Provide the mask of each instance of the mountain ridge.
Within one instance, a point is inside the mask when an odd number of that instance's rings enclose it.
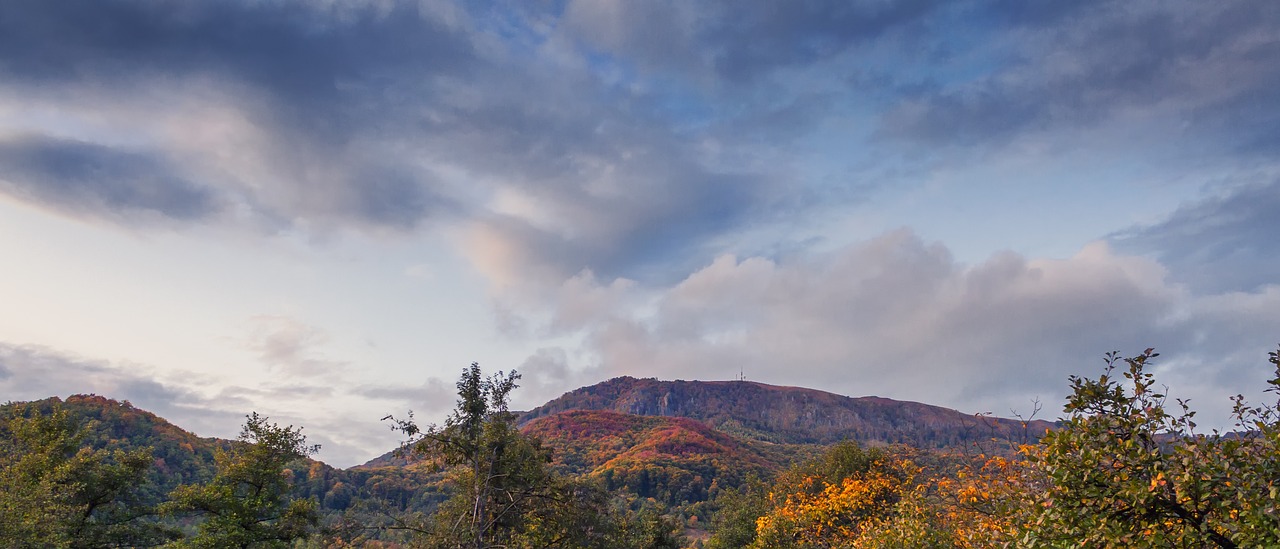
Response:
[[[574,390],[520,415],[519,423],[523,425],[542,417],[569,410],[606,410],[644,416],[685,417],[702,421],[723,432],[761,441],[796,444],[828,444],[850,439],[866,444],[907,444],[923,448],[943,448],[994,439],[1025,441],[1038,439],[1053,423],[1041,420],[1027,421],[967,414],[948,408],[910,401],[902,401],[875,396],[851,397],[811,388],[779,386],[750,381],[670,381],[622,376]]]

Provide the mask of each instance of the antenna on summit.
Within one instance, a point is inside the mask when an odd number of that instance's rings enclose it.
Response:
[[[743,370],[741,366],[740,367],[740,372],[738,378],[737,376],[737,381],[746,381],[745,375]]]

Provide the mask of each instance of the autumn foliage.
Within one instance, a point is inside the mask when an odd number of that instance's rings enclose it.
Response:
[[[644,498],[651,498],[672,505],[706,500],[715,485],[739,485],[750,475],[764,476],[780,466],[749,441],[745,442],[715,430],[700,421],[683,418],[640,416],[609,411],[576,410],[563,412],[533,420],[522,429],[525,434],[538,438],[552,450],[553,462],[562,471],[598,479],[611,491],[623,490]]]
[[[839,547],[855,545],[865,532],[873,530],[888,515],[902,495],[904,483],[895,473],[911,465],[907,463],[892,465],[875,463],[872,470],[836,481],[809,476],[803,478],[795,490],[788,493],[770,492],[768,500],[773,510],[756,520],[757,540],[751,547]]]
[[[1236,428],[1231,432],[1196,433],[1195,414],[1183,400],[1171,412],[1148,367],[1158,355],[1149,349],[1130,359],[1109,352],[1104,373],[1097,379],[1070,377],[1072,391],[1059,427],[1047,433],[1038,444],[1025,444],[1004,454],[930,457],[910,449],[863,449],[851,444],[836,446],[820,463],[786,473],[766,489],[736,492],[728,497],[710,547],[851,548],[942,547],[1280,547],[1280,413],[1275,405],[1248,405],[1241,396],[1235,399]],[[1280,355],[1269,354],[1276,371],[1267,391],[1280,394]],[[915,463],[921,458],[939,461],[924,468]],[[754,524],[744,524],[744,517],[754,514]],[[831,462],[856,465],[832,468]]]

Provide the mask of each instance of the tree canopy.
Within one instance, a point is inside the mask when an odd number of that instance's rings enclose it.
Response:
[[[196,535],[175,543],[173,547],[223,548],[228,547],[288,547],[294,540],[307,537],[317,524],[316,501],[309,499],[295,499],[291,493],[291,484],[285,468],[318,451],[319,446],[308,446],[300,428],[278,426],[255,412],[249,415],[237,442],[230,451],[220,451],[217,456],[217,472],[211,481],[201,484],[182,485],[174,490],[163,509],[172,516],[195,515],[201,519]]]
[[[154,508],[140,496],[147,469],[152,465],[151,448],[142,448],[132,451],[96,449],[81,445],[86,426],[79,424],[59,405],[46,412],[33,405],[10,404],[0,414],[0,545],[8,547],[58,547],[87,548],[155,545],[177,537],[177,533],[159,523]]]

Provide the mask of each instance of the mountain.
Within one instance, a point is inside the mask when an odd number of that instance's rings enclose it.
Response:
[[[678,417],[700,420],[719,431],[748,439],[786,444],[828,444],[848,439],[867,444],[905,444],[921,448],[946,448],[995,439],[1012,441],[1035,440],[1054,424],[1039,420],[1027,422],[1008,419],[969,415],[948,408],[878,397],[849,397],[812,389],[778,386],[746,381],[665,381],[649,378],[619,377],[594,385],[577,389],[523,414],[519,420],[524,424],[568,410],[600,410],[645,416]]]

